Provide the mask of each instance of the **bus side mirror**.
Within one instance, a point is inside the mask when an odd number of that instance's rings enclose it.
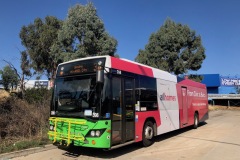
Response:
[[[99,61],[97,65],[96,78],[96,83],[104,83],[104,70],[102,65],[102,61]]]

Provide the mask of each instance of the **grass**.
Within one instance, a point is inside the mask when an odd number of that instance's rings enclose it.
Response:
[[[14,143],[6,144],[4,142],[0,144],[0,154],[5,153],[21,150],[22,150],[35,147],[39,147],[43,146],[47,144],[50,144],[50,141],[49,140],[45,138],[42,138],[40,139],[25,140],[19,141]]]

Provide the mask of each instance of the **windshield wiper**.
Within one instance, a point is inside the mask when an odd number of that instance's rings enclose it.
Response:
[[[58,110],[61,111],[70,111],[68,112],[73,111],[77,110],[77,106],[73,105],[61,105],[63,106],[58,106]]]

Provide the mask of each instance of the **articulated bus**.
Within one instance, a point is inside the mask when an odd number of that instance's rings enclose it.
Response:
[[[208,119],[208,99],[205,85],[188,79],[183,79],[164,71],[151,67],[128,60],[109,56],[98,56],[79,59],[59,64],[57,70],[51,106],[49,123],[50,123],[48,135],[54,144],[67,146],[72,145],[77,146],[107,149],[112,149],[132,143],[139,142],[145,146],[149,146],[154,142],[153,138],[158,135],[189,126],[197,128],[199,123]]]

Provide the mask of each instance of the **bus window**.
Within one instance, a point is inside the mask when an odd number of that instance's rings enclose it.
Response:
[[[136,102],[137,100],[140,104],[140,108],[143,108],[142,112],[143,111],[151,111],[156,110],[158,109],[157,104],[157,96],[156,83],[156,79],[151,77],[143,76],[139,76],[139,84],[137,88],[136,89]]]
[[[144,108],[145,109],[141,111],[151,111],[156,110],[158,109],[157,104],[157,91],[155,90],[144,88],[137,88],[136,91],[136,97],[138,97],[138,99],[137,101],[141,102],[140,103],[140,108]]]

